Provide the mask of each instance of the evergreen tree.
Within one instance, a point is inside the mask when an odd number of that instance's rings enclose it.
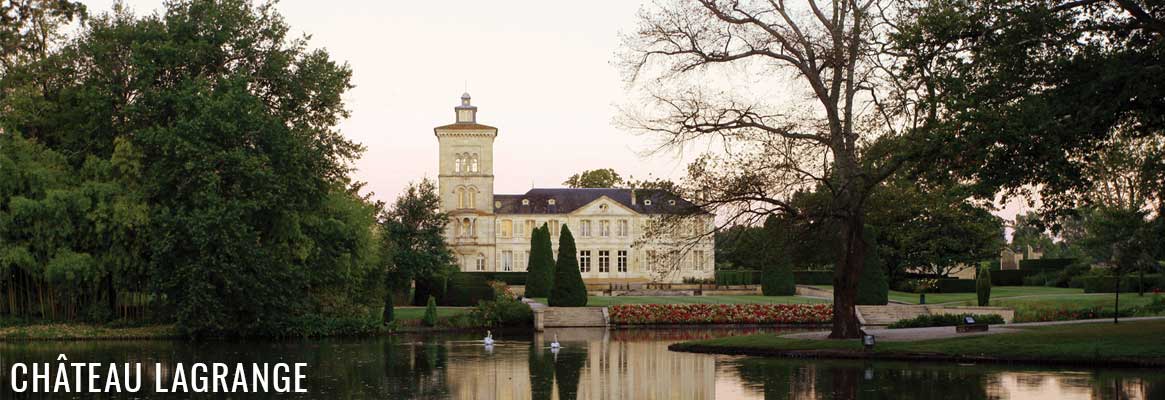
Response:
[[[762,272],[762,291],[765,296],[789,296],[794,295],[796,286],[792,269],[792,264],[789,254],[786,250],[789,246],[788,239],[788,224],[783,224],[775,217],[771,217],[766,220],[763,230],[766,240],[754,242],[756,246],[761,246],[761,257],[763,261]]]
[[[865,264],[861,273],[857,290],[857,305],[886,305],[888,301],[888,295],[889,287],[881,258],[878,253],[876,233],[868,226],[864,233],[864,239],[867,243],[867,251],[865,257]]]
[[[576,246],[572,235],[568,227],[564,224],[561,229],[559,251],[554,273],[554,283],[548,301],[550,306],[563,307],[580,307],[587,305],[587,291],[580,272],[576,255]]]
[[[429,296],[427,302],[425,314],[423,316],[423,321],[426,326],[432,327],[436,325],[437,319],[437,313],[436,300],[433,296]]]
[[[990,269],[985,266],[980,268],[977,278],[976,285],[976,289],[979,306],[986,306],[989,304],[991,288],[991,282]]]
[[[548,297],[554,283],[555,262],[550,237],[549,227],[544,223],[541,227],[536,228],[531,238],[531,247],[529,259],[527,282],[525,292],[525,297]]]

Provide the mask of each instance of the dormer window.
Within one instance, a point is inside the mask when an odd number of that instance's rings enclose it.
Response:
[[[530,204],[528,199],[522,199],[521,204],[524,206],[528,206]]]
[[[643,203],[646,206],[650,206],[652,205],[652,201],[650,200],[644,200]]]
[[[669,199],[668,204],[674,206],[676,203],[676,201],[674,200],[670,200]]]
[[[554,199],[549,199],[548,201],[548,205],[556,205],[556,200]]]
[[[607,212],[609,207],[607,204],[600,204],[599,207],[600,212]]]
[[[494,206],[496,208],[501,208],[502,205],[501,201],[495,201]]]

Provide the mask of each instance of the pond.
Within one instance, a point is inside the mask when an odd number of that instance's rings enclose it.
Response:
[[[666,350],[669,344],[684,340],[775,331],[771,329],[709,328],[613,330],[595,329],[559,329],[540,334],[495,332],[495,345],[488,349],[480,343],[481,334],[398,335],[391,337],[274,342],[270,341],[112,341],[0,343],[0,399],[29,398],[10,392],[12,363],[52,363],[62,353],[72,362],[161,364],[167,366],[196,363],[307,363],[304,383],[309,393],[233,395],[232,398],[466,399],[1010,399],[1165,399],[1165,374],[1159,370],[1068,368],[970,364],[797,360],[676,353]],[[155,378],[169,383],[172,371],[167,367],[144,379],[143,393],[100,395],[105,398],[185,398],[190,396],[151,392]],[[556,334],[562,349],[549,348]]]

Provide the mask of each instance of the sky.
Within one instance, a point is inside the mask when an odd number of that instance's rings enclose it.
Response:
[[[343,135],[367,148],[362,158],[355,162],[355,179],[366,182],[375,199],[391,202],[410,182],[437,176],[438,145],[431,128],[454,122],[453,108],[466,90],[479,108],[478,122],[500,128],[495,144],[495,193],[523,193],[531,187],[558,187],[568,176],[586,169],[613,168],[625,177],[679,179],[689,159],[675,154],[648,154],[654,139],[623,130],[613,122],[631,95],[614,61],[621,44],[620,33],[633,31],[640,0],[596,0],[577,2],[517,0],[495,1],[375,1],[335,0],[325,1],[283,0],[276,5],[296,35],[310,35],[309,47],[325,49],[335,61],[349,63],[354,87],[344,97],[352,116],[338,126]],[[162,9],[163,0],[123,0],[137,15],[147,15]],[[113,0],[83,1],[93,13],[111,10]],[[1014,201],[996,213],[1009,219],[1026,208]]]

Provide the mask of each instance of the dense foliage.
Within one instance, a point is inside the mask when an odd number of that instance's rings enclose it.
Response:
[[[858,281],[856,305],[883,305],[888,304],[889,284],[879,251],[877,236],[871,228],[867,227],[864,239],[867,243],[868,249],[865,255],[866,264]]]
[[[528,274],[524,297],[548,297],[554,284],[555,274],[555,263],[551,241],[551,235],[548,227],[545,223],[540,227],[535,229],[531,236],[531,246],[527,271]]]
[[[415,281],[414,305],[420,306],[431,295],[443,299],[448,279],[457,270],[453,265],[454,258],[445,241],[444,232],[450,218],[444,213],[439,212],[440,200],[436,186],[431,180],[424,179],[418,183],[410,184],[389,209],[382,213],[381,218],[384,246],[391,255],[390,268],[385,283],[394,291],[407,290],[409,283]]]
[[[588,296],[585,284],[581,276],[577,259],[575,242],[569,229],[565,224],[561,226],[557,262],[555,268],[554,283],[548,299],[549,306],[558,307],[581,307],[587,304]]]
[[[976,280],[976,284],[977,302],[978,306],[989,306],[991,290],[991,272],[989,268],[980,268]]]
[[[827,304],[644,304],[616,305],[610,307],[611,323],[626,325],[674,324],[828,324],[832,319],[832,306]]]
[[[186,0],[167,2],[163,13],[138,17],[118,6],[113,13],[88,18],[74,38],[13,55],[6,46],[0,95],[0,219],[0,287],[6,298],[0,313],[29,318],[64,320],[152,319],[175,323],[188,333],[286,334],[307,321],[366,317],[379,303],[382,274],[374,230],[376,208],[360,197],[347,177],[348,165],[363,149],[340,135],[334,126],[348,114],[340,97],[350,86],[350,70],[321,51],[307,49],[305,40],[288,37],[289,28],[269,4],[254,5],[244,0]],[[37,25],[51,41],[63,14],[45,13]],[[51,7],[58,2],[40,2],[33,7]]]

